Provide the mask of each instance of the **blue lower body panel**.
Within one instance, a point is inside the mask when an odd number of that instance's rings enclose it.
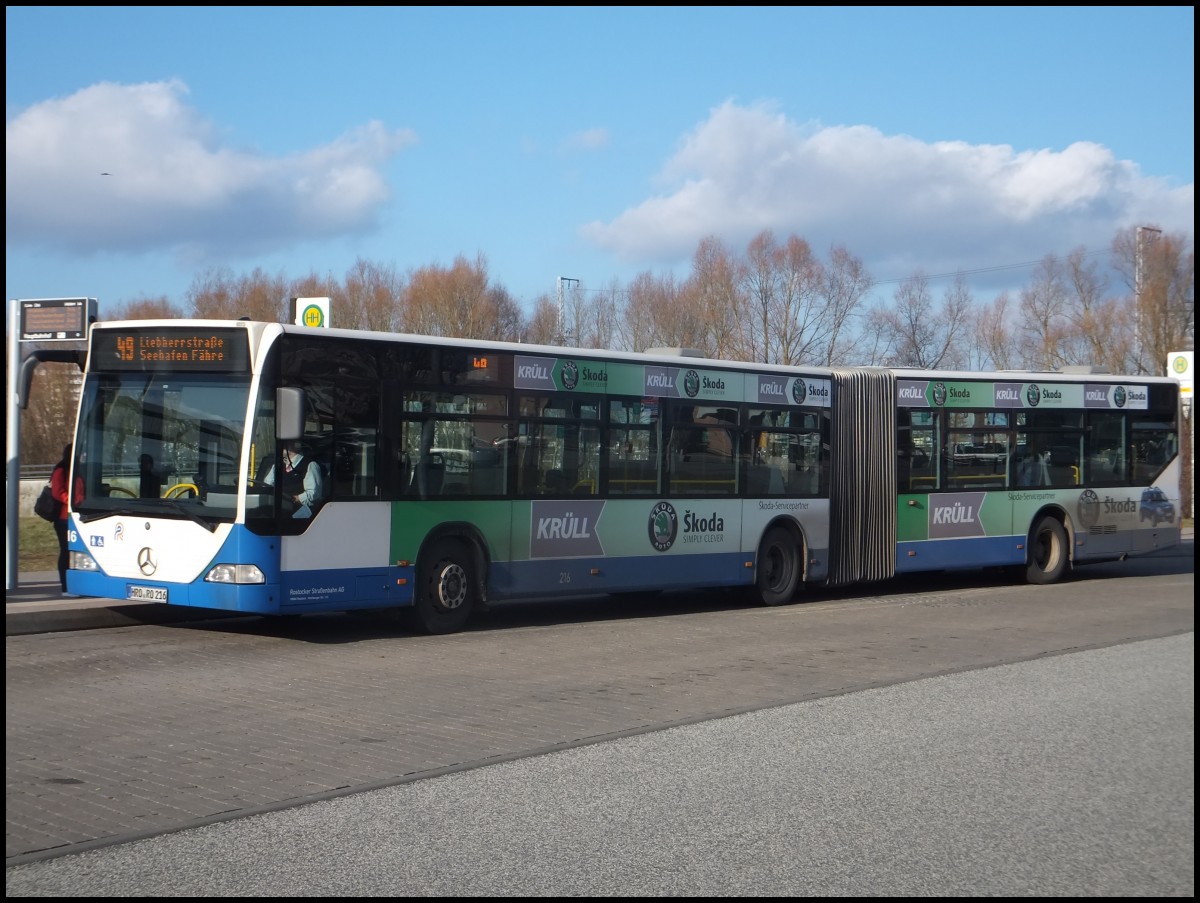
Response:
[[[722,587],[748,585],[753,581],[753,570],[744,566],[748,556],[741,552],[699,556],[680,556],[542,560],[496,563],[492,565],[491,584],[492,598],[499,599],[520,596],[563,596],[593,593],[632,592],[650,590]],[[507,592],[504,587],[521,587],[519,592]]]
[[[1007,536],[901,542],[897,544],[896,570],[897,574],[941,570],[961,570],[997,566],[1022,565],[1026,560],[1026,536]]]

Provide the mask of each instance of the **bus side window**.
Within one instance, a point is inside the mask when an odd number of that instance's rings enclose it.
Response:
[[[913,444],[898,449],[898,481],[897,485],[900,492],[919,491],[927,491],[933,488],[931,461],[929,454],[920,446]]]
[[[555,469],[546,471],[543,486],[545,495],[554,496],[568,495],[565,475],[561,470]]]
[[[373,431],[364,435],[358,442],[339,444],[335,459],[335,466],[339,467],[338,480],[339,484],[345,484],[345,488],[339,485],[339,495],[347,494],[356,497],[373,497],[378,495],[378,484],[375,473],[375,462],[377,448]]]
[[[1049,468],[1051,485],[1068,487],[1078,485],[1080,481],[1077,453],[1070,446],[1053,446],[1050,450],[1047,461]]]
[[[423,499],[441,494],[445,475],[445,462],[441,454],[437,452],[428,452],[418,460],[413,477],[413,483],[414,491]]]

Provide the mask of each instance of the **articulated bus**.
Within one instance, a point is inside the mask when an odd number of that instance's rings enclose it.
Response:
[[[1038,584],[1058,580],[1076,564],[1147,552],[1179,543],[1178,386],[1168,378],[1048,373],[959,373],[873,368],[822,369],[706,360],[677,349],[638,354],[235,321],[97,322],[90,331],[72,465],[85,490],[70,501],[68,590],[73,594],[266,615],[389,609],[407,614],[418,631],[444,634],[462,629],[471,613],[498,599],[736,587],[767,606],[791,602],[805,586],[839,586],[925,570],[1006,567]]]

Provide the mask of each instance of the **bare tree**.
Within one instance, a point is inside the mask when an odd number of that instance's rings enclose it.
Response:
[[[99,319],[111,321],[121,320],[170,319],[181,317],[180,311],[164,295],[157,298],[142,298],[120,303],[110,307],[106,310],[102,309],[103,316],[98,315]]]
[[[793,234],[775,254],[779,277],[777,283],[779,290],[778,301],[774,314],[776,324],[771,356],[776,363],[791,365],[813,362],[822,358],[829,332],[821,290],[824,282],[823,266],[814,256],[808,243]]]
[[[926,369],[963,367],[963,357],[959,344],[968,327],[973,301],[963,275],[959,274],[946,292],[941,305],[936,308],[927,278],[920,272],[903,283],[896,291],[892,308],[881,315],[880,327],[888,333],[892,349],[888,363],[895,366]]]
[[[586,291],[581,284],[576,284],[568,299],[568,318],[571,324],[572,345],[582,348],[611,348],[615,339],[618,304],[622,292],[615,280],[608,289],[591,292]]]
[[[413,273],[405,291],[404,303],[408,328],[417,333],[436,336],[454,336],[481,339],[495,338],[503,329],[493,318],[494,308],[488,304],[488,276],[486,259],[480,254],[473,264],[460,255],[449,269],[431,266],[419,269]]]
[[[1177,233],[1164,233],[1153,227],[1143,229],[1131,228],[1118,234],[1112,245],[1114,267],[1123,274],[1131,295],[1135,334],[1133,358],[1126,372],[1162,374],[1169,352],[1194,347],[1194,241],[1185,235]]]
[[[828,366],[850,364],[856,352],[864,347],[863,332],[855,333],[853,327],[856,320],[862,318],[864,300],[872,285],[872,281],[861,259],[854,256],[844,246],[833,246],[829,261],[823,270],[823,283],[821,287],[826,325],[825,347],[812,357],[812,363]]]
[[[213,319],[237,319],[242,317],[269,322],[288,322],[289,284],[283,276],[269,277],[258,267],[249,276],[235,277],[227,267],[210,270],[196,277],[187,293],[190,316]]]
[[[656,334],[655,313],[654,309],[659,300],[659,287],[657,279],[647,271],[636,275],[627,291],[623,313],[616,330],[619,343],[624,349],[632,351],[642,351],[659,343]]]
[[[492,338],[509,341],[519,341],[525,332],[524,316],[518,303],[505,288],[497,286],[488,289],[485,295],[485,305],[490,312],[490,316],[495,325]]]
[[[833,246],[828,266],[819,261],[806,240],[793,234],[780,246],[768,229],[753,237],[737,270],[739,329],[738,355],[744,359],[792,365],[801,364],[832,365],[844,362],[854,352],[862,353],[868,344],[864,339],[878,340],[878,334],[867,330],[857,335],[854,330],[857,321],[864,319],[863,307],[872,282],[861,261],[842,246]]]
[[[1055,370],[1068,363],[1066,346],[1073,331],[1070,315],[1069,294],[1062,263],[1055,255],[1046,255],[1036,269],[1032,284],[1022,290],[1019,307],[1019,321],[1015,335],[1022,352],[1022,365],[1037,370]]]
[[[1108,279],[1100,273],[1097,263],[1089,261],[1087,252],[1082,246],[1068,254],[1065,263],[1067,284],[1070,288],[1068,315],[1072,328],[1063,338],[1063,355],[1066,362],[1071,364],[1096,366],[1114,372],[1122,372],[1132,338],[1127,313],[1128,305],[1107,295]]]
[[[863,327],[860,340],[856,345],[860,353],[858,359],[846,363],[854,365],[871,366],[889,366],[895,357],[895,331],[893,327],[891,308],[882,303],[874,303],[863,316]]]
[[[615,281],[601,291],[585,291],[577,283],[567,299],[567,326],[579,346],[633,350],[662,345],[694,346],[712,357],[791,364],[842,365],[903,361],[914,365],[1054,369],[1073,363],[1097,363],[1117,373],[1161,372],[1168,352],[1191,346],[1194,340],[1194,251],[1191,237],[1147,227],[1120,231],[1110,247],[1114,264],[1126,281],[1128,293],[1113,295],[1105,278],[1082,247],[1062,259],[1049,255],[1042,260],[1015,302],[1005,293],[979,311],[971,329],[950,320],[973,306],[962,275],[938,305],[921,273],[904,284],[888,305],[865,307],[873,283],[862,262],[843,246],[832,246],[827,263],[821,263],[803,238],[792,235],[781,245],[769,229],[756,234],[741,256],[730,253],[715,234],[700,240],[686,281],[640,273],[626,288]],[[529,320],[504,288],[491,284],[486,260],[480,253],[473,261],[458,256],[451,267],[428,266],[400,277],[393,266],[359,258],[341,281],[314,273],[297,279],[255,271],[240,276],[223,267],[197,274],[181,306],[166,298],[139,298],[106,306],[105,319],[189,316],[290,322],[290,297],[329,296],[335,325],[353,328],[559,343],[558,305],[546,295],[538,298]]]
[[[658,278],[647,272],[636,277],[629,291],[619,335],[631,350],[642,351],[649,347],[685,347],[699,349],[703,354],[711,355],[705,321],[688,301],[688,297],[670,274]]]
[[[1015,369],[1019,366],[1013,336],[1008,324],[1012,304],[1008,292],[1002,292],[991,302],[984,305],[976,320],[970,364],[976,369]]]
[[[782,277],[777,266],[778,246],[771,230],[763,230],[752,239],[747,247],[744,266],[740,272],[742,289],[745,294],[747,309],[751,314],[746,323],[747,339],[743,344],[748,353],[747,359],[767,363],[777,363],[772,358],[772,348],[775,341],[775,316],[782,290],[781,281]]]
[[[381,332],[399,332],[403,325],[403,312],[401,304],[405,284],[392,265],[381,265],[359,258],[347,273],[342,287],[333,289],[330,295],[333,312],[330,316],[339,327],[363,329]]]
[[[742,324],[744,317],[745,305],[739,287],[741,265],[715,236],[709,236],[701,241],[692,261],[692,270],[680,291],[697,310],[707,329],[707,343],[713,357],[723,359],[736,359],[742,357],[746,350]]]
[[[532,343],[549,345],[558,344],[560,332],[558,304],[549,294],[542,294],[535,300],[534,309],[526,324],[524,340]]]
[[[592,333],[592,326],[587,291],[579,280],[568,280],[566,284],[560,309],[561,321],[560,325],[561,335],[559,340],[562,344],[573,347],[594,347],[595,337]]]
[[[20,450],[22,461],[32,464],[52,464],[58,460],[65,445],[71,442],[78,403],[81,374],[76,364],[41,362],[36,365],[31,383],[28,406],[20,412],[21,423]]]

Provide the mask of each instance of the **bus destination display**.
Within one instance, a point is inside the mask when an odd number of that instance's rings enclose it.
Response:
[[[155,329],[108,330],[98,329],[93,331],[91,368],[101,370],[173,370],[195,372],[245,372],[249,370],[248,334],[242,329],[199,329],[164,327]]]

